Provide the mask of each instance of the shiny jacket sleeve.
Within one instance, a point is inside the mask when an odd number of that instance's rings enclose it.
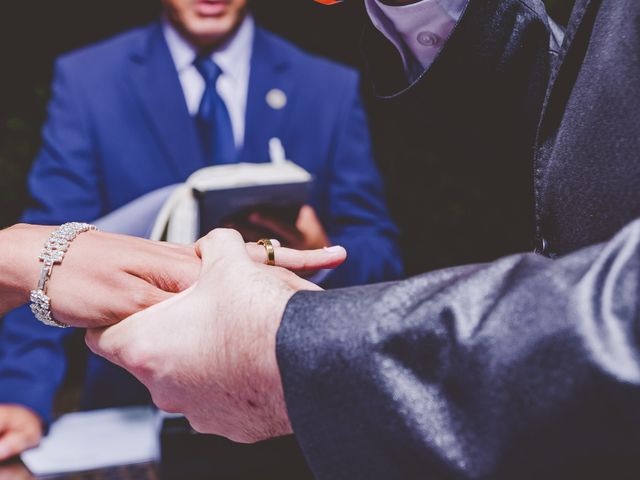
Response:
[[[490,264],[466,266],[427,274],[403,282],[318,293],[297,293],[289,303],[278,336],[278,355],[290,420],[307,459],[318,479],[505,478],[607,478],[609,472],[639,471],[640,416],[640,221],[635,221],[607,244],[594,246],[554,261],[534,254],[514,255]]]

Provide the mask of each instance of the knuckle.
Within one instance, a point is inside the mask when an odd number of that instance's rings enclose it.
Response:
[[[245,243],[242,234],[238,231],[233,229],[225,228],[221,228],[213,231],[214,237],[216,241],[239,241]]]
[[[131,291],[130,296],[130,305],[128,315],[124,318],[142,311],[161,302],[165,299],[165,293],[161,289],[151,285],[141,285]],[[169,283],[167,279],[164,279],[165,283]]]
[[[36,445],[40,442],[42,435],[40,430],[36,428],[34,428],[25,433],[24,439],[30,448],[31,447]]]
[[[206,255],[208,252],[209,254],[213,251],[213,245],[217,243],[225,241],[229,236],[229,232],[233,232],[234,231],[229,229],[223,228],[218,228],[211,231],[204,237],[198,241],[197,245],[197,249],[200,253]]]
[[[152,392],[152,401],[159,409],[168,413],[181,413],[184,411],[178,401],[173,396],[169,395],[164,395]]]
[[[227,438],[235,443],[242,444],[254,444],[258,442],[262,439],[249,434],[244,432],[236,432],[225,435]]]
[[[192,416],[187,416],[187,419],[190,425],[193,430],[200,434],[205,433],[205,429],[199,418]]]
[[[13,455],[20,453],[27,448],[27,444],[26,437],[22,432],[12,432],[11,437],[5,440],[5,445],[11,453]]]
[[[144,309],[152,305],[153,305],[153,290],[149,288],[140,288],[132,291],[131,296],[132,307],[133,313]]]
[[[138,377],[147,377],[153,373],[156,363],[156,354],[153,343],[144,338],[133,342],[133,347],[120,352],[121,359],[128,369]]]
[[[97,347],[97,340],[95,332],[90,330],[87,330],[85,334],[85,343],[88,348],[94,353],[97,353],[98,348]]]
[[[211,422],[207,420],[200,415],[186,415],[188,421],[192,429],[198,433],[203,434],[210,434],[215,433],[224,436],[222,432],[218,431],[221,430],[216,428],[210,425]]]

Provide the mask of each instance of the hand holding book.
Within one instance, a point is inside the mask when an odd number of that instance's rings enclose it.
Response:
[[[266,208],[259,208],[246,212],[241,215],[231,218],[225,223],[225,227],[237,230],[242,234],[246,241],[256,241],[261,238],[277,238],[284,246],[298,250],[313,250],[325,247],[331,246],[331,242],[320,220],[312,207],[305,205],[299,211],[297,218],[292,220],[277,210]]]

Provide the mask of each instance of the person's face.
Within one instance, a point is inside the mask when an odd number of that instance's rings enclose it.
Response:
[[[178,30],[192,43],[200,48],[214,47],[225,41],[235,30],[246,16],[248,0],[162,0],[165,11],[169,19]]]

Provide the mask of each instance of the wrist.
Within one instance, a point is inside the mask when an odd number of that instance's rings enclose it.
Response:
[[[244,392],[239,396],[253,407],[244,415],[251,420],[251,426],[234,439],[238,442],[254,442],[284,436],[292,433],[292,428],[287,411],[282,380],[276,354],[276,342],[277,332],[281,323],[286,305],[295,292],[287,287],[269,292],[273,302],[263,310],[267,314],[255,319],[253,325],[245,330],[252,333],[254,337],[243,343],[243,355],[230,367],[242,372],[238,377],[238,391]]]
[[[277,437],[287,435],[293,433],[292,427],[288,415],[285,399],[283,382],[277,358],[277,333],[280,327],[288,303],[296,292],[293,288],[287,287],[282,289],[279,296],[269,322],[266,326],[267,332],[262,338],[265,340],[266,344],[265,348],[266,358],[264,359],[266,384],[268,385],[265,394],[271,397],[271,418],[269,423],[271,431],[269,437]]]
[[[2,270],[0,277],[2,298],[0,305],[0,313],[4,313],[8,310],[27,303],[29,299],[30,291],[37,286],[41,266],[38,260],[38,256],[52,228],[47,227],[19,224],[6,229],[0,232],[0,248],[3,252],[0,259]]]

